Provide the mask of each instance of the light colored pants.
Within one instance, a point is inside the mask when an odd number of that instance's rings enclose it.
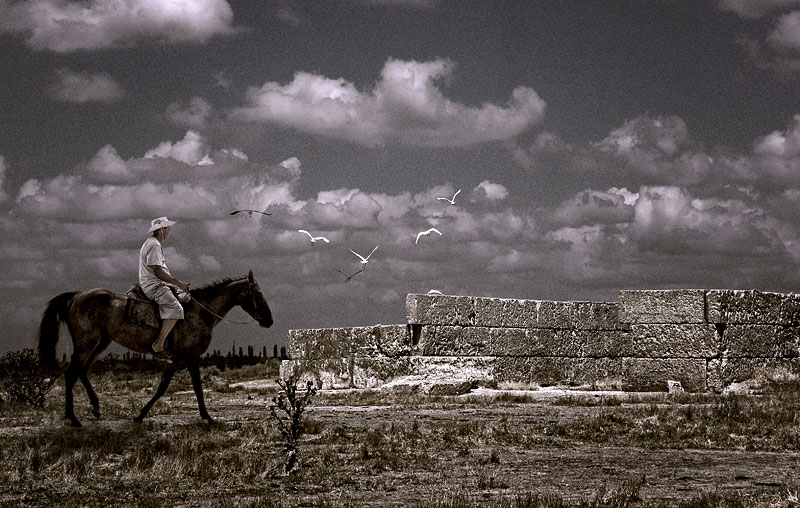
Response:
[[[146,295],[157,303],[159,307],[159,311],[161,319],[184,319],[184,314],[183,307],[178,300],[172,290],[172,286],[168,284],[164,283],[148,289],[143,289]]]

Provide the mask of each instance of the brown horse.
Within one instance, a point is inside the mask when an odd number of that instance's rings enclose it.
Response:
[[[73,388],[77,379],[81,380],[86,390],[96,418],[100,418],[99,400],[88,378],[88,372],[96,358],[114,341],[137,353],[149,353],[149,345],[155,340],[159,330],[125,321],[124,310],[128,296],[103,289],[94,289],[86,291],[63,293],[50,300],[44,313],[39,332],[39,355],[44,366],[56,365],[56,348],[61,323],[66,323],[73,341],[73,352],[70,363],[65,373],[66,397],[65,416],[74,427],[82,425],[73,412]],[[205,406],[199,367],[199,359],[209,346],[214,328],[234,306],[239,306],[263,327],[271,326],[273,321],[270,309],[251,271],[248,276],[234,279],[225,279],[191,291],[192,300],[184,305],[185,317],[175,327],[171,336],[169,349],[173,363],[167,364],[155,395],[142,409],[134,421],[141,422],[154,404],[165,392],[178,367],[185,365],[190,374],[201,418],[210,423],[214,423]]]

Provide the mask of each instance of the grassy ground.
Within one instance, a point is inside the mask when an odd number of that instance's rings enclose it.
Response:
[[[800,490],[800,383],[793,379],[765,385],[762,395],[739,396],[654,394],[599,397],[581,393],[547,400],[516,394],[474,399],[374,392],[317,393],[305,417],[306,434],[300,438],[298,469],[284,475],[284,441],[268,409],[278,385],[270,381],[252,388],[235,388],[237,382],[278,377],[274,364],[224,371],[211,368],[203,370],[209,410],[221,423],[209,426],[200,422],[187,373],[178,373],[170,390],[141,425],[130,422],[155,388],[159,375],[109,371],[92,378],[101,400],[102,420],[92,421],[83,388],[76,388],[76,410],[86,426],[72,429],[63,423],[63,381],[48,395],[44,410],[9,404],[0,405],[0,506],[188,506],[345,507],[350,506],[477,507],[599,507],[658,506],[709,507],[797,507]]]

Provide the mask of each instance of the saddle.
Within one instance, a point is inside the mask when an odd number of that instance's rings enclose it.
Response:
[[[126,320],[135,324],[160,329],[161,325],[161,321],[158,304],[147,296],[143,291],[137,282],[126,292],[127,300],[125,305],[124,314]]]

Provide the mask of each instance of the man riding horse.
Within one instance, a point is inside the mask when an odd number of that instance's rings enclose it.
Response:
[[[169,355],[166,350],[166,339],[174,327],[177,321],[184,318],[184,312],[181,302],[186,303],[192,298],[188,295],[189,285],[172,276],[167,266],[162,247],[162,243],[168,239],[175,221],[168,220],[166,216],[152,219],[149,231],[150,235],[140,247],[138,275],[139,284],[146,295],[158,304],[160,317],[162,321],[159,334],[150,347],[151,355],[168,361]]]

